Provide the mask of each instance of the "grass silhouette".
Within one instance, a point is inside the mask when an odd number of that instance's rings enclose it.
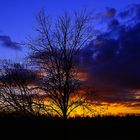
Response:
[[[33,138],[38,138],[40,139],[45,137],[45,139],[69,139],[74,140],[72,139],[79,140],[96,139],[98,140],[103,139],[101,140],[107,139],[116,140],[116,139],[120,140],[133,139],[131,140],[139,139],[140,137],[139,133],[140,127],[140,116],[130,115],[119,117],[121,116],[104,116],[102,117],[98,116],[93,118],[85,117],[87,118],[78,117],[74,118],[70,118],[66,120],[61,118],[55,117],[38,116],[26,117],[21,117],[16,114],[0,114],[0,129],[1,134],[5,137],[10,135],[11,137],[15,138],[19,136],[21,136],[18,138],[24,138],[26,139],[30,137]]]

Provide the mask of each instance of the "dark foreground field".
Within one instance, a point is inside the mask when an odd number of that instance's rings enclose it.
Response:
[[[41,140],[41,139],[45,140],[50,139],[48,140],[54,139],[58,140],[59,139],[63,139],[68,140],[66,139],[75,140],[129,140],[127,139],[136,140],[140,140],[140,116],[115,117],[109,116],[111,117],[107,117],[85,118],[77,118],[73,119],[65,120],[58,118],[33,117],[29,119],[30,118],[25,118],[9,116],[1,116],[0,119],[0,134],[3,140],[7,138],[14,139],[24,139],[22,140],[29,139],[36,139]]]

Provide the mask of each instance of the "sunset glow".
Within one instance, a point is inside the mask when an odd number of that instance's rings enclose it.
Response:
[[[84,109],[81,107],[77,108],[70,116],[72,117],[79,116],[86,117],[84,116],[94,117],[99,115],[100,116],[107,116],[111,115],[116,116],[134,115],[140,115],[140,107],[128,107],[122,104],[123,105],[115,103],[114,104],[102,103],[105,105],[99,106],[95,106],[95,105],[91,108],[94,110],[90,111],[86,109]]]

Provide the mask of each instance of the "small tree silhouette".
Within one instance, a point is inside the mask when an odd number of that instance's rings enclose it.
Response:
[[[51,20],[50,16],[46,16],[44,10],[41,10],[37,16],[38,25],[36,29],[37,33],[37,38],[30,38],[27,44],[31,50],[30,57],[31,63],[35,64],[39,68],[40,74],[42,77],[42,85],[36,88],[42,89],[45,93],[46,98],[45,109],[62,117],[67,118],[71,112],[79,106],[84,105],[82,106],[87,106],[89,99],[87,94],[81,94],[79,90],[83,90],[82,83],[81,79],[78,76],[79,71],[78,70],[79,53],[82,47],[83,47],[90,42],[93,36],[93,32],[90,20],[91,20],[90,16],[85,9],[80,12],[76,12],[71,15],[66,12],[63,16],[59,16],[56,20],[57,21]]]
[[[2,62],[4,63],[2,67],[1,66],[0,79],[0,91],[1,107],[3,111],[10,112],[17,112],[15,113],[24,116],[30,116],[39,113],[40,110],[39,97],[38,100],[33,100],[36,99],[38,97],[36,93],[31,91],[30,85],[34,84],[34,82],[36,78],[36,73],[31,70],[27,69],[27,68],[24,64],[14,63],[10,62],[12,61],[5,61],[7,62]]]

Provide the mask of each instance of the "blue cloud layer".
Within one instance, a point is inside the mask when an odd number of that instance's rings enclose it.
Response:
[[[92,86],[99,90],[103,90],[106,97],[111,101],[116,100],[129,101],[140,101],[137,99],[133,99],[135,98],[134,91],[140,89],[140,20],[139,22],[140,14],[140,5],[136,4],[136,5],[129,6],[120,12],[112,9],[113,10],[108,9],[111,16],[107,17],[108,19],[106,23],[107,30],[98,34],[95,40],[94,40],[87,46],[82,50],[81,63],[81,68],[89,73],[88,83]],[[104,91],[109,91],[108,93]]]

